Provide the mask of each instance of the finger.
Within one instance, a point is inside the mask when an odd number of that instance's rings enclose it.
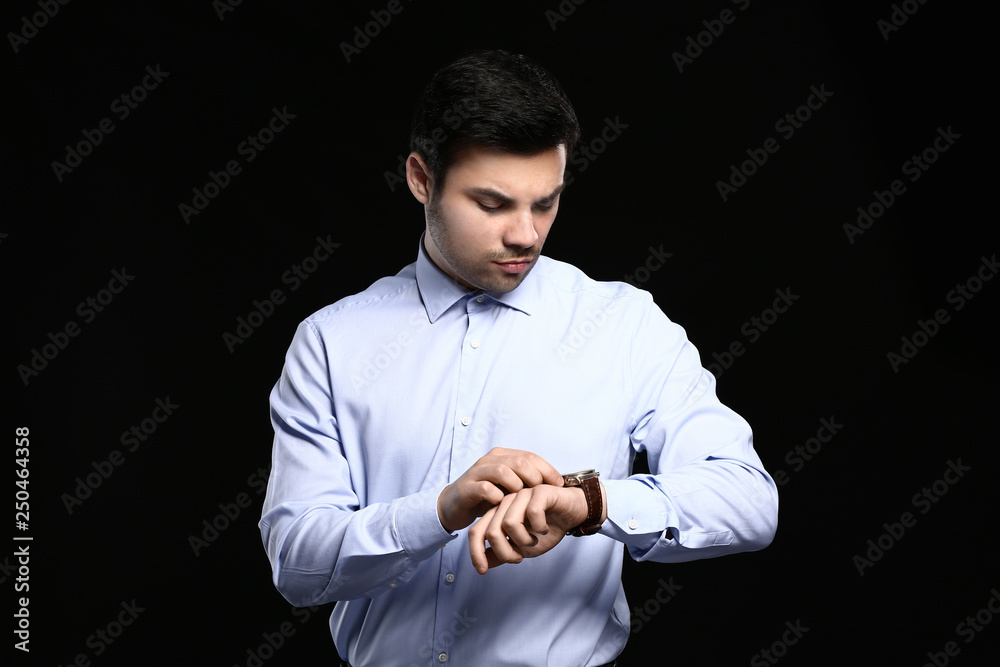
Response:
[[[473,565],[480,574],[485,573],[490,566],[485,543],[486,539],[485,532],[496,510],[495,506],[488,511],[475,523],[469,529],[469,547],[471,560]]]
[[[484,503],[488,506],[494,506],[500,503],[507,494],[495,484],[489,481],[484,480],[476,483],[471,487],[474,494],[474,500],[480,501],[473,504],[480,505]]]
[[[518,467],[515,470],[527,486],[536,486],[542,484],[548,484],[556,486],[563,486],[563,477],[550,463],[540,456],[532,452],[524,452],[513,459]]]
[[[532,495],[532,489],[528,488],[518,493],[510,503],[501,522],[504,531],[510,539],[513,548],[534,546],[538,541],[537,537],[531,533],[526,525],[525,510],[529,505]]]
[[[486,550],[487,568],[490,569],[500,566],[500,565],[505,564],[497,558],[491,547]]]
[[[542,476],[544,483],[559,487],[563,486],[564,481],[562,476],[555,467],[540,457],[537,457],[538,461],[537,466]]]
[[[509,460],[504,462],[495,462],[480,466],[477,470],[477,475],[479,479],[490,483],[503,495],[515,493],[524,487],[524,483],[519,473],[509,465]]]
[[[538,493],[534,493],[524,508],[525,521],[529,525],[532,532],[538,535],[546,535],[550,529],[547,518],[547,513],[554,501],[553,495],[561,491],[549,490],[553,493],[548,493],[540,489]]]
[[[517,552],[514,545],[508,542],[507,535],[503,522],[511,504],[516,497],[515,495],[508,495],[496,508],[489,522],[485,535],[492,549],[493,553],[501,562],[512,563],[520,563],[524,556]]]
[[[539,462],[544,463],[544,461],[530,452],[514,452],[505,456],[499,461],[501,465],[509,469],[518,479],[518,484],[515,488],[507,487],[513,492],[525,487],[533,487],[545,482],[545,478],[538,466]]]
[[[528,486],[534,486],[543,483],[562,486],[562,475],[550,464],[544,459],[535,453],[525,450],[509,449],[501,447],[494,447],[477,462],[483,464],[500,462],[509,467]],[[516,489],[509,489],[513,491],[519,490],[520,486]]]

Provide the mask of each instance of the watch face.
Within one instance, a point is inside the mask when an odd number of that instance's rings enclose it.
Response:
[[[580,485],[584,480],[599,476],[599,473],[594,469],[586,470],[563,475],[564,483],[569,486]]]

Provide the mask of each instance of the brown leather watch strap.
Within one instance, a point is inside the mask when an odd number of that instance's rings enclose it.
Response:
[[[587,517],[582,524],[571,530],[568,534],[574,536],[582,536],[591,535],[599,531],[602,522],[601,520],[603,512],[603,502],[599,478],[595,476],[584,480],[579,484],[584,492],[588,507],[588,513]]]

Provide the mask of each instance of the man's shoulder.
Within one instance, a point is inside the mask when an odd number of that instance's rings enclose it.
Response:
[[[582,297],[613,300],[624,299],[640,302],[653,300],[651,294],[628,283],[622,281],[594,279],[575,265],[542,255],[534,271],[539,277],[540,289],[564,293],[568,295],[576,294]]]
[[[363,291],[342,298],[318,310],[307,317],[306,321],[318,328],[345,318],[363,317],[367,315],[375,315],[382,309],[401,305],[415,299],[419,302],[419,296],[415,294],[417,287],[415,269],[415,264],[409,264],[396,274],[378,279]]]

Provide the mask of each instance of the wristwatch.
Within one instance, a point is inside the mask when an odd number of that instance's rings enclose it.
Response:
[[[588,507],[588,514],[583,523],[569,531],[568,534],[576,537],[595,534],[600,529],[602,521],[603,505],[599,474],[596,470],[591,469],[563,475],[564,487],[581,487],[584,492]]]

